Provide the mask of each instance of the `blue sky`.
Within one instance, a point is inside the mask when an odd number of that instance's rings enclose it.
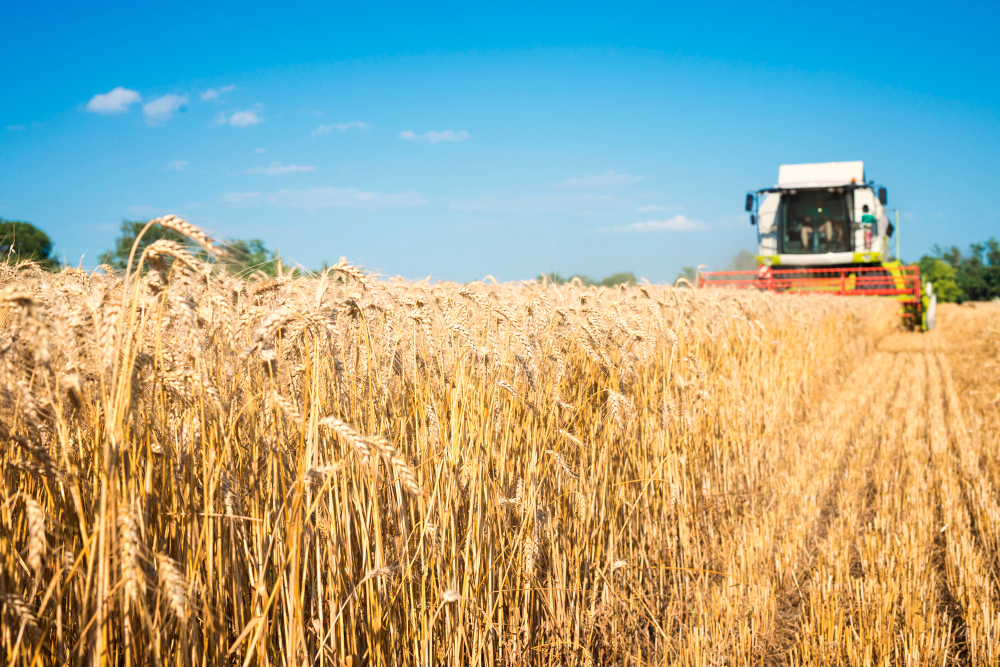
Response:
[[[780,163],[861,159],[901,212],[903,256],[914,259],[935,244],[963,246],[1000,233],[1000,207],[994,194],[1000,173],[998,6],[926,3],[808,5],[773,3],[496,5],[435,4],[121,3],[8,3],[0,12],[6,29],[0,84],[0,217],[29,220],[47,231],[66,260],[88,266],[114,241],[120,221],[174,212],[224,238],[258,237],[290,259],[311,268],[343,256],[386,274],[468,280],[491,274],[502,280],[524,279],[551,270],[597,276],[630,270],[653,281],[672,280],[682,264],[722,268],[737,250],[754,248],[755,236],[741,208],[745,191],[774,184]]]

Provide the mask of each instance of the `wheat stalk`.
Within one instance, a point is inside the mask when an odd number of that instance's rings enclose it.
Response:
[[[47,551],[47,543],[45,525],[45,512],[36,500],[27,494],[22,494],[25,506],[25,515],[27,523],[27,563],[37,577],[41,577],[42,563]]]
[[[187,585],[176,561],[163,554],[156,553],[156,562],[160,591],[170,610],[178,621],[184,624],[187,619],[187,608],[188,604],[187,595]]]
[[[177,232],[182,235],[187,237],[194,241],[204,250],[211,255],[216,255],[220,254],[220,249],[216,247],[215,243],[207,234],[197,227],[178,217],[173,215],[168,215],[149,221]]]
[[[171,221],[192,243],[154,245],[144,260],[152,269],[134,283],[74,269],[53,275],[32,264],[0,265],[0,459],[5,467],[2,523],[13,538],[0,574],[0,652],[10,664],[87,662],[92,653],[116,664],[346,664],[504,664],[516,655],[541,664],[727,664],[733,661],[815,664],[903,663],[915,654],[928,663],[998,664],[1000,595],[992,584],[1000,536],[999,465],[989,446],[1000,432],[994,362],[1000,349],[1000,305],[941,307],[936,334],[900,333],[894,304],[871,299],[805,298],[649,286],[606,289],[582,284],[415,282],[374,276],[345,262],[321,275],[233,276],[192,251],[195,231]]]
[[[118,507],[117,523],[118,527],[120,567],[124,584],[123,590],[126,599],[133,605],[140,600],[140,592],[144,590],[143,577],[140,562],[140,552],[141,544],[138,527],[131,510],[125,504]]]

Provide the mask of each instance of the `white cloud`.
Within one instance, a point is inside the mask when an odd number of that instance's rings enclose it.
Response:
[[[181,171],[190,163],[186,160],[176,160],[169,163],[166,168],[169,170]]]
[[[146,123],[150,125],[157,125],[165,122],[169,120],[175,111],[184,109],[189,100],[187,96],[171,94],[166,94],[142,106],[143,108],[143,113]]]
[[[459,142],[464,141],[470,138],[469,134],[465,129],[457,132],[449,129],[440,132],[430,131],[424,134],[423,138],[430,143],[447,142]]]
[[[441,131],[430,131],[420,135],[408,130],[400,132],[399,137],[405,140],[414,141],[425,141],[429,143],[448,142],[459,142],[464,141],[470,138],[470,134],[466,130],[456,131],[452,129],[448,129]]]
[[[707,229],[707,225],[701,222],[690,219],[682,215],[676,215],[671,218],[663,220],[653,220],[642,222],[637,222],[626,225],[617,225],[610,228],[602,228],[598,231],[607,232],[658,232],[669,231],[673,232],[694,231]]]
[[[258,154],[263,154],[267,152],[267,148],[256,148],[255,150],[254,148],[254,152]]]
[[[14,125],[6,125],[5,128],[6,131],[16,132],[25,131],[27,126],[23,124],[16,124]]]
[[[245,127],[259,124],[262,119],[255,111],[247,110],[236,112],[228,116],[224,115],[220,116],[219,121],[220,124],[228,124],[235,127]]]
[[[368,123],[363,121],[353,121],[344,123],[325,125],[321,125],[312,132],[312,136],[324,136],[329,134],[335,129],[342,133],[346,133],[350,130],[355,128],[363,132],[368,130]]]
[[[227,93],[235,90],[236,86],[234,85],[229,85],[214,89],[209,89],[199,94],[202,101],[214,101],[218,100]]]
[[[231,192],[223,195],[220,199],[221,202],[235,204],[251,202],[258,200],[262,195],[258,192]]]
[[[136,91],[119,86],[104,94],[98,94],[92,97],[87,105],[86,110],[90,112],[102,114],[114,114],[126,112],[131,104],[137,103],[141,101],[141,95]]]
[[[280,162],[273,162],[265,167],[261,166],[255,167],[247,171],[248,174],[256,174],[279,175],[291,173],[313,172],[317,170],[316,166],[297,165],[293,164],[285,165]]]
[[[556,183],[556,187],[567,188],[578,188],[605,187],[622,185],[637,182],[643,180],[643,177],[619,173],[610,170],[602,174],[586,176],[579,178],[572,178]]]

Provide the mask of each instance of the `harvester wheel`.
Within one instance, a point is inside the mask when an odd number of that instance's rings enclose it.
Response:
[[[910,331],[923,329],[922,304],[919,302],[908,302],[903,305],[903,322],[905,327]]]

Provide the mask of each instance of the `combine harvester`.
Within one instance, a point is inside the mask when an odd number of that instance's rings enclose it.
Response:
[[[886,215],[887,190],[865,180],[863,161],[783,165],[779,169],[778,185],[748,194],[746,199],[751,225],[757,225],[758,235],[757,271],[725,271],[700,273],[698,283],[700,288],[717,287],[753,289],[794,294],[820,293],[847,296],[873,296],[893,298],[901,303],[903,320],[908,327],[926,330],[934,327],[936,300],[930,283],[922,290],[918,266],[903,266],[899,260],[898,234],[895,260],[889,261],[889,239],[896,230]]]

